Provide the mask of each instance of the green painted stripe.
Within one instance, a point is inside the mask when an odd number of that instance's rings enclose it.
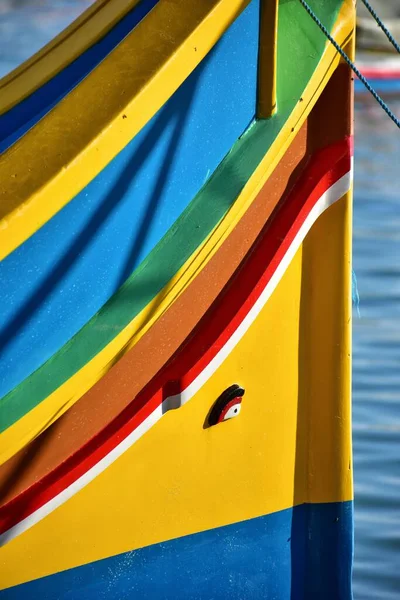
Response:
[[[165,236],[118,291],[86,325],[46,363],[0,400],[0,431],[4,431],[59,387],[94,357],[151,302],[189,258],[228,211],[278,135],[305,89],[322,55],[326,40],[297,0],[280,0],[278,35],[278,60],[277,87],[278,111],[271,119],[255,122],[237,142],[213,175]],[[343,0],[310,0],[310,5],[330,31],[333,27]]]

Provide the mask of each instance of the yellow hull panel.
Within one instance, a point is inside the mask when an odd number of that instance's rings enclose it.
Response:
[[[214,374],[186,405],[168,413],[131,448],[87,486],[39,523],[1,549],[2,586],[6,587],[143,546],[263,515],[305,502],[338,502],[352,499],[350,392],[350,333],[351,321],[349,285],[351,198],[349,193],[321,216],[300,248],[276,289],[249,330]],[[247,390],[240,417],[215,427],[202,428],[211,405],[224,389],[237,382]]]

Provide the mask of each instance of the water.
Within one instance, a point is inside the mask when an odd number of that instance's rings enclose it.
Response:
[[[353,418],[355,485],[355,540],[354,591],[356,600],[399,600],[400,596],[400,133],[377,106],[370,102],[356,107],[354,239],[354,267],[358,281],[361,317],[354,319]],[[0,0],[0,77],[9,71],[46,43],[90,4],[92,0]],[[392,99],[391,106],[400,116],[400,99]]]
[[[398,600],[400,596],[400,133],[376,104],[370,102],[356,107],[354,228],[353,257],[360,298],[360,320],[354,313],[353,340],[353,427],[355,490],[355,544],[354,589],[356,600]],[[396,114],[400,116],[400,99],[388,99]]]
[[[89,6],[93,3],[93,0],[0,0],[0,77],[2,77],[35,53],[53,38]]]

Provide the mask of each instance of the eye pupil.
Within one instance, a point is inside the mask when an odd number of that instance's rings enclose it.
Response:
[[[235,408],[234,411],[234,413],[237,413],[237,408]]]

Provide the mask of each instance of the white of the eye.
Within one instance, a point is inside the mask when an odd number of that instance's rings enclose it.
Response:
[[[238,403],[230,407],[224,417],[224,421],[238,416],[240,412],[241,408],[241,405],[242,404]]]

